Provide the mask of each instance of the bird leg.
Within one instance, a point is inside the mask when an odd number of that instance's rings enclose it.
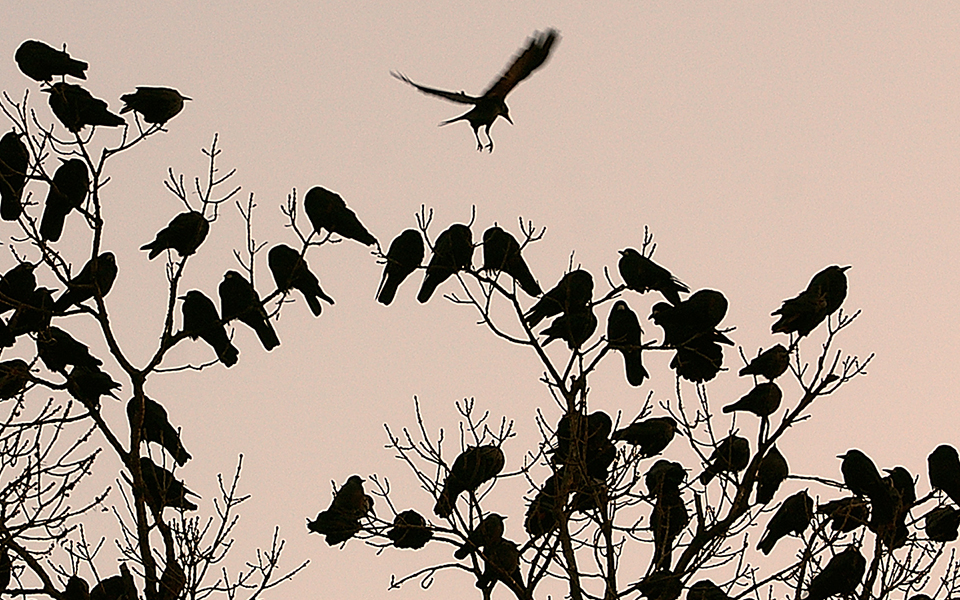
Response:
[[[485,132],[489,142],[489,144],[487,147],[489,152],[492,153],[493,149],[493,142],[491,137],[490,136],[490,129],[491,125],[489,124],[485,126]]]
[[[474,130],[475,136],[478,144],[477,149],[477,151],[482,151],[484,147],[484,146],[479,136],[479,126],[478,126],[474,128]]]

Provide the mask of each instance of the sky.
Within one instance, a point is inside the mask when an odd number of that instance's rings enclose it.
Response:
[[[206,172],[202,149],[218,134],[219,168],[257,202],[253,236],[261,242],[296,244],[278,208],[295,188],[300,196],[316,184],[338,192],[385,248],[424,205],[434,210],[433,236],[476,211],[475,240],[494,221],[517,235],[519,216],[547,231],[524,255],[544,289],[553,286],[572,260],[595,274],[598,293],[608,291],[601,272],[608,266],[616,283],[617,250],[640,246],[647,225],[658,243],[655,259],[694,289],[720,289],[731,302],[724,324],[748,357],[786,337],[770,335],[771,312],[828,264],[851,265],[845,311],[863,313],[838,341],[844,353],[874,357],[868,374],[814,405],[812,417],[779,444],[794,472],[839,478],[838,454],[856,446],[885,468],[903,464],[925,482],[925,456],[939,443],[959,444],[955,366],[960,359],[957,173],[960,154],[960,7],[953,3],[475,2],[426,0],[416,3],[324,2],[226,3],[32,3],[4,15],[0,83],[18,101],[26,90],[41,122],[53,121],[37,84],[18,72],[12,56],[23,39],[40,39],[90,63],[85,87],[118,111],[119,96],[142,84],[174,87],[193,99],[160,135],[108,162],[104,247],[117,253],[120,274],[107,302],[122,345],[142,365],[158,340],[165,301],[163,262],[137,251],[182,208],[163,186],[168,167],[190,180]],[[401,287],[393,306],[374,301],[381,269],[367,247],[346,241],[312,250],[307,259],[336,303],[315,319],[300,300],[285,307],[276,326],[282,345],[266,354],[248,329],[236,330],[239,365],[152,377],[146,392],[165,405],[195,459],[179,472],[211,513],[217,473],[230,473],[243,453],[242,490],[251,494],[238,529],[235,565],[279,525],[288,567],[310,559],[310,567],[271,597],[383,597],[390,577],[450,557],[446,547],[420,554],[389,549],[381,555],[353,539],[343,550],[329,548],[303,526],[330,502],[330,482],[377,473],[390,478],[397,506],[430,514],[433,502],[385,446],[384,422],[396,429],[415,426],[414,397],[419,399],[429,430],[457,431],[456,401],[471,397],[495,419],[513,418],[518,435],[506,445],[507,470],[515,471],[537,442],[536,411],[559,418],[532,351],[507,344],[477,324],[476,313],[435,296],[426,306],[415,301],[420,275]],[[562,33],[549,62],[508,96],[514,126],[500,119],[492,129],[495,152],[479,153],[466,123],[436,127],[462,108],[419,93],[388,75],[394,69],[426,85],[480,94],[533,32],[550,27]],[[590,407],[633,419],[649,392],[659,401],[675,395],[668,354],[644,356],[653,379],[637,390],[625,385],[620,358],[612,355],[591,379]],[[244,242],[241,219],[226,205],[183,280],[211,296]],[[729,367],[709,389],[718,407],[746,392],[736,353],[726,352]],[[389,597],[442,597],[470,581],[448,572],[426,593],[413,582]],[[59,248],[74,262],[85,260],[87,236],[70,221]],[[521,499],[504,492],[501,506],[515,515],[507,524],[507,538],[524,539]],[[187,343],[175,349],[165,367],[209,358],[205,345]],[[258,257],[255,280],[262,294],[273,289],[263,255]],[[641,318],[659,297],[626,297]],[[105,412],[124,428],[123,403],[108,403]],[[105,482],[115,478],[119,464],[99,463]],[[814,358],[823,335],[806,341],[804,356]],[[120,134],[104,129],[95,138],[113,146]],[[658,338],[659,329],[645,321],[645,337]],[[785,396],[800,398],[795,383]]]

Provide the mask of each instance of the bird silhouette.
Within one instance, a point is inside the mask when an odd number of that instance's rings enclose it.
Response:
[[[43,287],[34,289],[25,300],[16,306],[15,310],[8,323],[9,333],[15,337],[28,333],[37,333],[49,328],[53,312],[53,290]]]
[[[60,313],[75,305],[79,305],[83,302],[98,295],[102,298],[106,296],[112,288],[118,272],[115,255],[111,252],[105,252],[88,261],[77,275],[67,283],[67,288],[55,302],[53,308],[54,312]]]
[[[428,526],[423,516],[413,510],[407,510],[396,515],[392,527],[387,533],[387,537],[393,541],[395,547],[400,548],[420,549],[432,538],[433,532]]]
[[[289,246],[281,244],[272,248],[268,254],[268,264],[278,289],[282,292],[286,292],[292,289],[296,289],[302,293],[311,311],[316,317],[322,313],[321,299],[330,304],[334,305],[334,300],[321,289],[318,278],[311,272],[304,256]]]
[[[942,506],[932,510],[924,516],[924,530],[930,540],[937,542],[949,542],[958,539],[958,526],[960,526],[960,511],[954,508],[946,506]]]
[[[348,208],[341,196],[322,187],[314,187],[307,192],[304,199],[304,209],[316,232],[320,233],[324,229],[348,239],[352,239],[368,246],[376,244],[377,240],[362,224],[354,212]]]
[[[623,300],[617,300],[608,316],[607,327],[607,338],[611,348],[618,350],[623,356],[627,381],[632,386],[640,386],[645,378],[650,376],[642,364],[641,353],[641,338],[642,330],[636,315]]]
[[[76,575],[72,575],[69,579],[63,593],[64,600],[90,600],[90,595],[89,584],[82,578]]]
[[[855,546],[851,546],[832,557],[823,570],[813,577],[809,584],[805,600],[822,600],[835,595],[848,595],[852,593],[863,577],[866,566],[866,560]]]
[[[122,388],[120,384],[112,379],[108,374],[96,367],[90,367],[81,365],[73,368],[67,377],[67,390],[71,396],[80,402],[90,410],[94,410],[100,407],[100,397],[107,395],[117,398],[113,391]]]
[[[238,272],[231,270],[226,273],[218,288],[222,318],[226,324],[235,319],[239,320],[255,331],[265,350],[270,351],[281,343],[263,307],[261,299],[252,285]]]
[[[544,319],[562,313],[575,312],[583,309],[591,302],[594,285],[592,274],[584,270],[578,269],[565,274],[555,286],[544,294],[524,316],[524,320],[529,327],[534,327]]]
[[[325,540],[328,545],[336,545],[348,540],[361,530],[360,519],[372,510],[373,501],[371,497],[363,492],[363,479],[358,475],[352,475],[336,493],[328,509],[319,513],[316,519],[308,524],[308,530],[325,536]]]
[[[12,359],[12,360],[0,362],[0,399],[9,399],[15,397],[23,391],[29,381],[30,377],[29,365],[21,359]]]
[[[418,302],[426,303],[439,285],[459,271],[470,269],[474,247],[472,241],[472,231],[464,224],[453,224],[437,237],[434,247],[434,253],[427,267],[425,276],[417,297]]]
[[[66,366],[79,366],[94,369],[102,365],[102,361],[90,354],[88,347],[75,339],[67,332],[55,326],[51,326],[37,334],[36,339],[37,353],[44,365],[51,371],[67,375]]]
[[[791,533],[799,537],[808,526],[812,518],[814,504],[807,491],[803,490],[787,498],[768,523],[764,533],[757,546],[765,555],[769,555],[777,542],[782,538]]]
[[[494,543],[487,546],[484,552],[485,566],[483,573],[477,578],[476,587],[485,590],[490,590],[498,581],[511,582],[522,588],[522,580],[519,568],[520,562],[520,550],[515,542],[502,538]],[[486,593],[484,597],[489,597]]]
[[[618,269],[628,289],[642,293],[653,290],[659,291],[672,305],[678,305],[681,301],[679,293],[689,293],[689,288],[675,277],[666,269],[662,267],[632,248],[628,248],[620,251],[621,257],[618,263]]]
[[[749,392],[738,401],[730,405],[724,406],[721,412],[726,413],[737,411],[748,411],[760,417],[767,417],[773,413],[779,408],[782,398],[782,392],[778,385],[772,381],[758,384]]]
[[[739,371],[739,376],[752,375],[758,375],[772,381],[784,373],[789,365],[789,352],[782,344],[778,344],[762,352],[747,365]]]
[[[689,522],[689,516],[679,491],[671,488],[663,488],[658,496],[650,517],[650,525],[654,540],[654,553],[652,561],[654,570],[665,570],[670,568],[672,549],[674,541],[683,531]]]
[[[439,97],[456,103],[473,105],[472,109],[460,116],[441,122],[441,126],[462,120],[466,120],[474,130],[478,151],[482,151],[484,147],[479,135],[479,128],[483,125],[488,140],[487,149],[492,152],[493,142],[490,136],[490,129],[497,117],[502,116],[513,125],[505,99],[512,89],[545,63],[559,35],[555,29],[549,29],[545,32],[537,32],[529,39],[525,48],[515,57],[510,65],[491,86],[478,97],[468,95],[463,92],[451,92],[423,86],[412,81],[401,73],[391,72],[394,77],[414,87],[423,93]]]
[[[504,272],[511,276],[525,293],[533,297],[540,296],[543,292],[521,255],[521,247],[515,237],[498,226],[494,225],[486,230],[483,235],[483,268],[490,273]]]
[[[952,446],[944,444],[937,447],[928,457],[928,473],[931,487],[944,492],[956,504],[960,505],[960,458],[956,449]]]
[[[138,86],[135,92],[121,96],[120,100],[126,104],[120,111],[120,115],[132,110],[142,115],[145,122],[162,125],[181,112],[185,100],[192,100],[191,98],[183,96],[176,90],[171,88]]]
[[[64,225],[65,219],[71,211],[79,209],[82,205],[87,195],[89,182],[89,173],[86,165],[81,159],[71,159],[63,162],[54,174],[47,196],[39,230],[43,239],[52,242],[59,241]]]
[[[453,555],[458,559],[463,559],[478,550],[496,543],[503,537],[504,529],[504,517],[496,513],[490,513],[479,522],[468,534],[467,539],[457,550]]]
[[[26,175],[29,164],[29,157],[28,150],[15,131],[10,131],[0,138],[0,218],[7,221],[14,221],[18,219],[23,209],[21,201],[26,181]]]
[[[771,314],[780,316],[779,320],[772,326],[772,333],[797,333],[800,338],[806,336],[825,319],[840,307],[847,294],[847,282],[845,271],[850,268],[833,265],[823,270],[814,276],[804,291],[794,298],[783,301],[782,306]]]
[[[635,586],[640,595],[650,600],[677,600],[682,592],[683,586],[679,573],[671,572],[668,568],[651,572],[638,582]]]
[[[700,580],[690,586],[686,598],[688,600],[731,600],[731,598],[718,586],[711,580]]]
[[[200,212],[190,210],[175,216],[166,227],[159,231],[153,241],[140,247],[140,250],[150,250],[148,257],[151,260],[167,249],[174,249],[182,258],[194,254],[205,239],[209,231],[209,223]]]
[[[861,526],[866,525],[869,517],[870,508],[868,502],[858,496],[852,496],[834,500],[818,506],[817,513],[828,515],[831,526],[835,531],[846,533],[852,532]]]
[[[841,470],[845,484],[855,495],[868,497],[872,499],[882,492],[883,484],[880,474],[872,460],[860,450],[850,449],[845,454],[837,456],[842,459]]]
[[[141,439],[146,442],[153,442],[158,444],[166,450],[174,459],[181,467],[192,457],[186,450],[181,441],[179,432],[171,425],[166,411],[161,404],[149,398],[144,397],[142,418]],[[139,403],[135,396],[128,401],[126,409],[131,429],[135,428]]]
[[[655,417],[636,422],[613,433],[610,439],[621,440],[638,447],[640,458],[648,458],[660,454],[669,444],[673,439],[677,431],[677,423],[672,417],[665,416],[661,417]]]
[[[448,518],[452,513],[454,504],[459,494],[465,491],[474,491],[483,483],[495,477],[504,468],[505,458],[500,448],[492,445],[484,445],[468,448],[457,457],[449,471],[434,509],[435,514],[442,518]]]
[[[699,478],[701,483],[705,485],[709,483],[714,476],[722,472],[739,472],[746,468],[750,457],[749,443],[747,439],[732,434],[719,442],[708,460],[709,465]]]
[[[114,127],[127,124],[125,120],[120,116],[110,112],[106,102],[92,96],[90,92],[78,85],[58,82],[42,91],[50,94],[48,101],[51,110],[58,119],[69,131],[77,133],[88,125]]]
[[[756,480],[757,489],[756,500],[758,504],[767,504],[773,499],[779,487],[789,474],[789,468],[785,459],[774,444],[767,452],[761,461],[758,470]]]
[[[89,67],[88,63],[73,58],[65,51],[56,49],[40,41],[34,40],[26,40],[18,48],[15,54],[15,59],[20,69],[26,76],[39,82],[48,82],[55,76],[64,76],[68,75],[80,79],[86,79],[85,70]]]
[[[28,262],[21,262],[0,277],[0,314],[15,309],[32,298],[37,286],[35,271],[36,265]]]
[[[650,468],[644,476],[644,482],[651,497],[658,498],[664,494],[669,493],[679,493],[679,488],[686,480],[686,471],[680,463],[663,459],[660,459]]]
[[[392,242],[386,255],[386,262],[383,274],[377,294],[377,300],[384,305],[388,305],[392,303],[399,285],[422,264],[424,253],[424,245],[421,233],[414,229],[407,229],[397,236]]]
[[[183,331],[192,339],[200,338],[214,349],[220,362],[228,368],[238,363],[239,351],[231,342],[222,323],[214,303],[199,290],[190,290],[180,298],[184,301],[181,307],[183,318]]]
[[[584,306],[558,316],[547,328],[540,332],[540,335],[546,335],[547,337],[543,344],[545,346],[555,339],[561,339],[567,342],[568,348],[572,350],[579,350],[583,345],[594,333],[598,325],[598,320],[590,306]]]
[[[560,485],[562,478],[562,469],[548,478],[531,502],[525,514],[524,527],[531,539],[536,539],[544,536],[555,530],[559,524],[559,512],[562,507],[560,492]]]
[[[165,507],[187,510],[197,510],[197,505],[187,498],[188,495],[197,496],[197,494],[186,488],[181,480],[176,479],[173,473],[166,469],[157,465],[149,458],[144,456],[140,458],[140,465],[144,483],[148,491],[147,498],[148,503],[158,511]]]

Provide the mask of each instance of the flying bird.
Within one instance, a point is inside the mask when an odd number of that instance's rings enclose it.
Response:
[[[148,258],[151,260],[167,249],[173,249],[182,257],[194,254],[206,237],[209,231],[209,223],[200,212],[190,210],[175,216],[168,225],[157,233],[154,241],[140,247],[140,250],[150,250]]]
[[[412,81],[401,73],[391,72],[394,77],[414,87],[423,93],[439,97],[456,103],[473,105],[473,108],[461,116],[441,122],[441,126],[465,119],[473,129],[478,145],[476,150],[481,151],[486,147],[492,153],[493,142],[490,136],[490,129],[497,117],[502,116],[513,125],[505,99],[514,87],[545,63],[553,46],[559,37],[558,31],[552,28],[544,32],[536,32],[529,39],[526,46],[497,80],[479,97],[470,96],[463,92],[451,92],[423,86]],[[489,143],[485,147],[479,136],[479,129],[483,125]]]
[[[176,90],[171,88],[138,86],[134,93],[126,94],[119,98],[126,104],[119,112],[122,114],[132,110],[141,114],[145,122],[162,125],[178,114],[183,108],[185,100],[192,100],[192,98],[183,96]]]
[[[40,41],[34,40],[27,40],[22,43],[15,53],[15,59],[20,69],[24,74],[38,82],[48,82],[55,76],[64,76],[68,75],[80,79],[86,79],[85,70],[89,67],[88,63],[73,58],[65,51],[56,49]]]
[[[0,138],[0,218],[7,221],[14,221],[18,219],[23,210],[21,200],[26,181],[26,174],[29,162],[28,150],[15,131],[10,131]]]
[[[305,258],[292,248],[283,243],[272,248],[268,254],[268,264],[278,289],[283,292],[295,288],[302,293],[311,311],[316,317],[322,313],[321,299],[330,304],[334,305],[334,300],[321,289],[318,278],[310,270]]]
[[[386,255],[386,263],[380,285],[376,295],[378,301],[385,305],[391,304],[394,299],[399,285],[421,265],[424,255],[424,245],[422,235],[416,229],[407,229],[393,240]]]

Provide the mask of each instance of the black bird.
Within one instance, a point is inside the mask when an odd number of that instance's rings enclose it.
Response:
[[[767,417],[773,413],[779,408],[782,398],[782,391],[776,383],[772,381],[758,384],[749,392],[738,401],[730,405],[723,407],[722,412],[727,413],[738,411],[748,411],[760,417]]]
[[[319,513],[313,522],[308,522],[308,530],[325,536],[326,543],[332,546],[346,541],[355,535],[361,527],[359,520],[372,510],[373,501],[371,497],[365,494],[363,488],[363,479],[357,475],[352,475],[336,493],[328,509]]]
[[[608,465],[601,465],[608,458],[604,455],[609,452],[610,444],[609,439],[612,428],[612,420],[608,414],[602,411],[596,411],[587,415],[576,413],[572,419],[570,413],[563,414],[556,427],[557,447],[554,453],[554,459],[557,464],[568,464],[574,444],[579,450],[579,457],[587,462],[588,469],[591,462],[600,462],[600,472]]]
[[[63,593],[64,600],[90,600],[90,595],[89,584],[82,578],[76,575],[72,575],[69,579]]]
[[[562,313],[575,312],[586,307],[592,299],[594,283],[592,275],[587,271],[578,269],[564,275],[554,288],[545,293],[524,316],[524,320],[529,327],[534,327],[544,319]]]
[[[111,252],[105,252],[96,257],[89,260],[77,275],[67,283],[67,288],[56,301],[53,307],[54,312],[60,313],[75,305],[79,305],[83,302],[98,295],[103,298],[109,293],[115,281],[118,271],[115,255]]]
[[[805,600],[826,600],[829,596],[851,594],[860,582],[864,574],[866,566],[866,560],[855,546],[851,546],[832,557],[824,569],[811,579]]]
[[[120,574],[102,580],[90,591],[89,600],[138,600],[138,596],[132,576],[126,564],[121,562],[120,569]]]
[[[388,305],[392,303],[399,285],[422,264],[424,253],[424,245],[421,233],[414,229],[407,229],[397,236],[392,242],[386,255],[386,264],[377,294],[377,300],[384,305]]]
[[[434,247],[434,253],[427,267],[425,276],[417,297],[418,302],[426,303],[440,284],[459,271],[470,269],[474,247],[472,241],[472,231],[464,224],[453,224],[437,237]]]
[[[490,590],[499,581],[507,582],[511,580],[516,586],[522,586],[522,580],[519,567],[520,563],[520,550],[515,542],[502,538],[495,543],[488,546],[484,551],[485,567],[483,572],[476,581],[476,588]]]
[[[715,329],[726,314],[728,303],[722,293],[712,290],[700,290],[675,306],[664,302],[654,305],[651,312],[651,319],[664,330],[664,344],[676,348],[677,352],[670,365],[681,377],[694,382],[703,382],[714,378],[722,367],[723,353],[720,343],[732,345],[732,341]]]
[[[841,470],[845,484],[855,495],[868,497],[872,499],[882,492],[883,484],[880,474],[872,460],[861,451],[856,449],[852,449],[837,457],[842,459]]]
[[[42,42],[34,40],[27,40],[20,45],[15,54],[15,59],[21,71],[30,78],[40,82],[48,82],[55,76],[64,76],[68,75],[80,79],[86,79],[85,70],[89,67],[88,63],[73,58],[65,51],[56,49]]]
[[[644,481],[650,495],[656,498],[668,493],[674,493],[679,494],[679,489],[686,479],[686,471],[681,464],[676,462],[660,459],[647,472],[644,477]]]
[[[642,294],[652,290],[658,290],[673,306],[681,303],[679,292],[689,293],[689,288],[675,277],[666,269],[662,267],[632,248],[628,248],[620,251],[621,257],[618,264],[618,268],[627,288]]]
[[[709,465],[699,478],[701,483],[705,485],[709,483],[716,474],[723,472],[739,472],[746,468],[750,457],[749,443],[747,439],[732,434],[719,442],[709,459]]]
[[[42,91],[50,94],[48,102],[53,113],[69,131],[76,133],[88,125],[114,127],[127,124],[125,120],[120,116],[110,112],[106,102],[93,96],[85,89],[78,85],[58,82]]]
[[[334,305],[334,300],[321,289],[318,278],[311,272],[304,256],[289,246],[281,244],[272,248],[268,254],[268,264],[278,289],[284,293],[295,288],[302,293],[311,311],[316,317],[322,313],[321,299],[330,304]]]
[[[140,250],[151,250],[148,256],[151,260],[167,249],[173,249],[182,257],[193,255],[205,239],[209,231],[209,223],[200,212],[190,210],[175,216],[167,226],[156,234],[155,240],[140,247]]]
[[[567,342],[568,348],[579,350],[582,346],[594,333],[598,325],[598,320],[590,306],[585,306],[565,313],[557,317],[547,328],[540,332],[540,335],[546,335],[547,337],[543,344],[545,346],[555,339],[561,339]]]
[[[928,473],[931,487],[946,493],[954,503],[960,505],[960,458],[956,449],[952,446],[944,444],[937,447],[928,457]]]
[[[825,319],[840,307],[847,294],[847,280],[844,272],[850,268],[833,265],[823,270],[813,277],[806,289],[796,297],[784,301],[781,307],[771,314],[780,316],[779,320],[772,326],[772,333],[797,333],[800,338],[806,336]]]
[[[640,458],[648,458],[660,454],[669,444],[673,439],[677,431],[677,422],[671,417],[666,416],[662,417],[655,417],[636,422],[613,433],[610,439],[621,440],[638,447]]]
[[[563,475],[562,469],[548,478],[529,505],[525,514],[524,527],[532,540],[548,534],[557,528],[559,524],[559,512],[562,508],[562,501],[567,496],[561,497],[560,486]]]
[[[679,598],[683,588],[683,584],[680,578],[680,574],[671,572],[667,569],[653,571],[647,575],[640,581],[635,586],[641,596],[650,600],[675,600]]]
[[[122,388],[120,384],[112,379],[109,374],[105,373],[97,367],[75,366],[67,377],[67,390],[73,398],[79,401],[90,410],[94,410],[100,406],[100,398],[105,395],[117,398],[113,390]]]
[[[774,444],[761,461],[758,470],[756,480],[757,489],[756,500],[758,504],[767,504],[773,499],[779,487],[789,474],[789,466],[785,459]]]
[[[631,386],[640,386],[645,378],[650,376],[642,364],[641,355],[641,338],[642,330],[636,315],[623,300],[618,300],[609,314],[607,324],[607,338],[611,348],[618,350],[623,356],[627,380]]]
[[[10,131],[0,138],[0,218],[7,221],[14,221],[18,219],[23,209],[21,200],[26,181],[26,175],[29,164],[29,153],[16,131]]]
[[[346,238],[352,239],[368,246],[376,244],[377,240],[362,224],[354,212],[348,208],[341,196],[322,187],[314,187],[306,193],[304,200],[304,209],[315,230],[319,235],[321,228]]]
[[[483,268],[492,273],[502,271],[511,276],[525,293],[533,297],[540,296],[543,292],[521,255],[521,248],[515,236],[495,225],[486,230],[483,235]]]
[[[906,468],[899,466],[892,469],[883,469],[889,474],[884,479],[895,489],[899,496],[901,504],[908,510],[917,501],[914,478]]]
[[[866,524],[869,517],[869,504],[861,498],[856,496],[852,496],[834,500],[818,506],[817,513],[829,515],[832,529],[839,532],[849,533]]]
[[[0,278],[0,314],[15,309],[32,298],[37,284],[34,272],[37,265],[27,262],[22,262],[11,269]]]
[[[654,540],[654,547],[653,566],[654,570],[662,570],[669,569],[674,541],[683,531],[689,522],[689,515],[681,496],[678,490],[664,488],[658,496],[650,517],[650,525]]]
[[[61,237],[65,219],[71,211],[79,209],[82,205],[87,195],[89,182],[89,173],[86,165],[81,159],[71,159],[63,162],[54,174],[50,188],[47,196],[39,230],[42,237],[47,241],[56,242]]]
[[[165,507],[170,507],[185,510],[197,510],[197,505],[187,498],[188,495],[197,496],[197,494],[186,488],[182,481],[176,479],[172,472],[157,465],[148,457],[140,457],[140,464],[143,480],[148,492],[147,499],[148,503],[158,511]]]
[[[238,319],[255,331],[265,350],[269,351],[281,344],[264,308],[260,298],[253,286],[238,272],[231,270],[226,273],[218,288],[222,317],[225,323]]]
[[[462,92],[452,92],[426,87],[415,83],[402,74],[391,72],[394,77],[411,85],[423,93],[440,97],[456,103],[474,105],[470,111],[458,117],[441,122],[440,126],[466,119],[473,129],[478,145],[476,150],[481,151],[484,147],[479,135],[479,128],[483,125],[488,141],[487,149],[492,152],[493,144],[490,134],[490,128],[498,116],[502,116],[513,125],[505,99],[509,92],[534,71],[543,65],[559,35],[555,29],[548,29],[545,33],[537,32],[528,40],[526,48],[515,57],[511,64],[491,86],[479,97],[470,96]]]
[[[396,515],[392,527],[387,533],[387,537],[393,541],[395,547],[402,548],[421,549],[432,537],[433,532],[428,526],[423,516],[413,510],[407,510]]]
[[[102,365],[102,361],[90,354],[89,349],[86,345],[73,338],[69,333],[55,326],[51,326],[37,334],[36,339],[37,352],[44,365],[52,371],[67,376],[67,365],[84,367],[94,369]]]
[[[30,379],[29,365],[21,359],[12,359],[12,360],[0,362],[0,399],[10,399],[21,393],[25,388]]]
[[[457,498],[464,491],[474,491],[483,483],[495,477],[504,468],[505,458],[500,448],[492,445],[470,447],[459,455],[454,462],[448,474],[434,509],[435,514],[443,519],[450,516]]]
[[[739,371],[739,376],[750,375],[755,375],[762,376],[771,381],[772,381],[784,373],[789,365],[789,352],[782,344],[778,344],[762,352],[747,365]]]
[[[490,513],[479,522],[468,534],[467,539],[453,555],[458,559],[463,559],[479,549],[481,549],[496,543],[503,537],[504,529],[504,517],[496,513]]]
[[[191,339],[195,340],[199,337],[214,349],[218,358],[226,367],[230,367],[237,363],[239,355],[239,351],[231,342],[222,323],[214,303],[200,291],[192,290],[180,298],[184,300],[181,307],[183,318],[183,330]]]
[[[9,333],[16,337],[26,333],[40,332],[46,329],[50,324],[54,302],[52,289],[41,287],[34,290],[25,301],[18,305],[8,323]]]
[[[710,580],[701,580],[690,586],[686,598],[688,600],[731,600],[730,596],[724,593],[722,589]]]
[[[121,114],[133,110],[142,115],[145,122],[162,125],[178,114],[183,108],[185,100],[192,100],[191,98],[183,96],[176,90],[171,88],[138,86],[135,92],[121,96],[120,100],[126,104],[120,111]]]
[[[6,546],[3,546],[0,550],[0,592],[5,592],[10,583],[12,572],[12,562],[9,556],[8,550]]]
[[[791,532],[799,537],[808,526],[812,518],[814,505],[812,498],[803,490],[786,499],[768,523],[765,531],[757,546],[765,555],[769,555],[777,542]]]
[[[954,508],[945,506],[934,509],[925,515],[924,520],[924,528],[928,538],[933,541],[940,542],[947,542],[956,540],[958,537],[958,526],[960,526],[960,511]]]
[[[186,450],[181,441],[179,432],[171,425],[166,411],[161,404],[149,398],[144,397],[141,435],[141,439],[146,442],[153,442],[158,444],[166,450],[174,459],[181,467],[192,457]],[[131,398],[127,405],[126,409],[131,429],[135,426],[135,420],[137,416],[138,403],[136,398]]]

